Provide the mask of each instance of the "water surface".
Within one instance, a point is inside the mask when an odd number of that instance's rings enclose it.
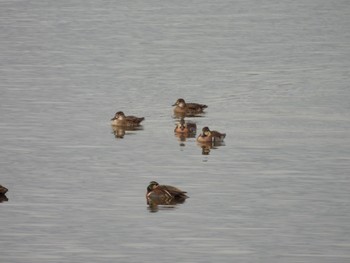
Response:
[[[224,1],[53,1],[4,1],[0,2],[0,93],[0,183],[8,188],[7,201],[0,203],[0,253],[3,262],[153,262],[156,257],[171,262],[350,262],[349,180],[350,160],[349,17],[350,7],[347,1]],[[172,133],[177,119],[173,117],[172,104],[180,98],[209,105],[204,116],[187,119],[197,124],[199,131],[204,126],[227,133],[224,145],[204,150],[192,137],[182,141]],[[190,197],[184,204],[151,210],[146,206],[145,194],[147,185],[152,180],[176,186],[187,191]],[[145,117],[142,128],[116,137],[109,121],[119,109],[127,114]]]

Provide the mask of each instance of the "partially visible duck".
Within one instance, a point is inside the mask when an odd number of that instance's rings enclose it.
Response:
[[[171,106],[175,106],[174,111],[175,114],[192,115],[203,113],[204,109],[208,107],[207,105],[195,103],[186,103],[184,99],[180,98]]]
[[[0,194],[4,194],[9,190],[7,188],[1,185],[0,186]]]
[[[135,127],[140,125],[140,124],[144,119],[144,117],[129,116],[125,116],[125,115],[122,111],[118,111],[115,115],[111,120],[111,124],[116,126],[127,127]]]
[[[197,141],[200,142],[206,143],[207,142],[222,142],[224,139],[226,135],[225,133],[221,133],[217,131],[211,131],[208,127],[204,127],[202,130],[202,133],[197,137]]]

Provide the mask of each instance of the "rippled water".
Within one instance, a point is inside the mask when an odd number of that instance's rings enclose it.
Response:
[[[350,178],[350,92],[349,85],[350,25],[348,1],[170,1],[0,1],[0,150],[0,183],[9,189],[6,200],[0,204],[0,253],[2,262],[155,262],[302,262],[350,262]],[[224,145],[203,150],[194,138],[180,139],[172,133],[177,120],[173,115],[171,105],[180,97],[210,106],[202,117],[188,119],[196,124],[200,130],[204,126],[227,133]],[[157,207],[153,211],[147,207],[145,197],[146,187],[151,180],[176,186],[188,192],[190,198],[182,205]],[[109,121],[117,110],[146,118],[141,129],[115,135]]]

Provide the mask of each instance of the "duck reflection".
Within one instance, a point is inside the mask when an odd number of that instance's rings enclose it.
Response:
[[[132,127],[122,127],[114,126],[113,124],[112,129],[113,133],[115,137],[115,138],[119,139],[123,139],[125,135],[132,134],[133,134],[132,131],[143,130],[143,128],[142,126]]]
[[[197,142],[197,144],[202,150],[202,155],[209,155],[211,150],[214,149],[216,149],[221,146],[225,146],[225,143],[223,142]]]
[[[147,208],[151,213],[155,213],[159,211],[160,210],[167,210],[176,209],[178,204],[170,205],[163,205],[153,204],[149,204]]]
[[[197,118],[204,117],[205,115],[204,111],[203,113],[190,114],[192,113],[182,113],[174,112],[173,117],[173,118],[178,119],[184,118],[186,117]]]
[[[5,194],[0,194],[0,203],[8,201],[8,199]]]
[[[159,185],[156,181],[152,181],[147,188],[146,199],[148,205],[151,212],[156,212],[160,209],[168,209],[175,208],[179,204],[184,203],[187,198],[186,192],[179,189],[175,187],[168,185]]]
[[[8,199],[5,194],[8,192],[8,189],[5,187],[1,185],[0,186],[0,203],[3,202],[8,201]]]
[[[155,200],[149,200],[148,203],[148,210],[151,212],[157,212],[160,210],[167,210],[174,209],[180,204],[184,203],[186,201],[184,200],[176,200],[174,199],[170,201],[163,201],[159,202]]]

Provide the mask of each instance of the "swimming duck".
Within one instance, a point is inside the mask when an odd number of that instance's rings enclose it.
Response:
[[[183,118],[181,118],[180,122],[177,124],[174,130],[175,133],[186,134],[192,133],[196,133],[196,131],[197,127],[195,123],[191,123],[187,122],[187,124]]]
[[[139,126],[140,124],[144,119],[144,117],[126,116],[125,115],[122,111],[118,111],[115,115],[111,120],[111,124],[117,126],[128,127],[132,127]]]
[[[217,131],[209,131],[211,130],[207,127],[205,127],[202,129],[202,133],[197,137],[197,141],[200,142],[222,142],[224,139],[226,135],[225,133],[221,133]]]
[[[186,103],[184,99],[180,98],[171,106],[175,106],[174,111],[175,114],[188,114],[190,115],[203,113],[203,110],[208,107],[207,105],[195,103]]]
[[[1,185],[0,186],[0,194],[4,194],[9,190],[7,188]]]
[[[175,187],[167,185],[160,185],[156,182],[152,180],[147,188],[146,198],[147,200],[147,204],[160,204],[162,205],[173,204],[174,202],[179,203],[184,202],[186,198],[189,198],[186,194],[187,192],[181,190]]]

